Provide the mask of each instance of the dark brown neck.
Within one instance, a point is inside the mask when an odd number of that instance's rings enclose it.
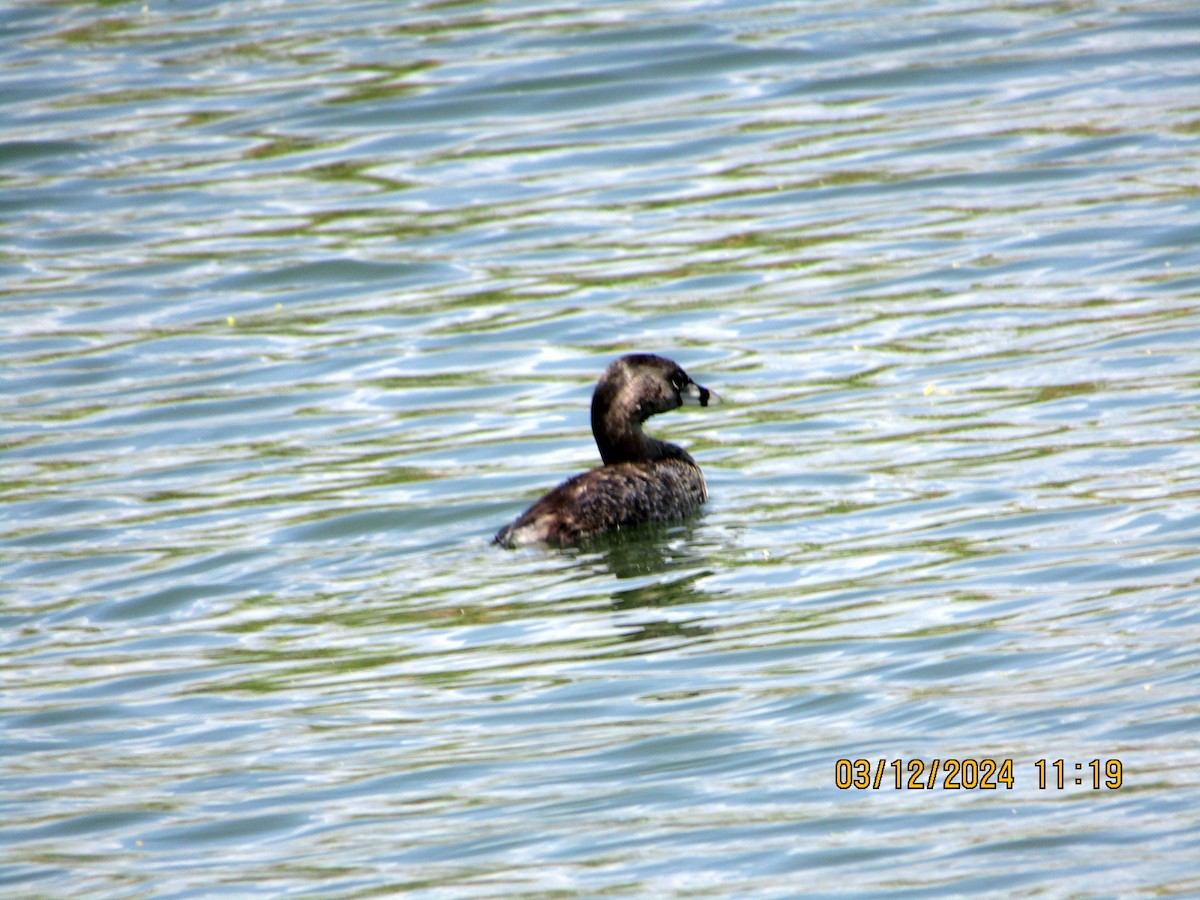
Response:
[[[646,462],[676,458],[691,462],[691,457],[679,446],[647,436],[639,423],[620,418],[613,410],[599,409],[593,406],[592,428],[602,460],[607,465],[625,462]]]

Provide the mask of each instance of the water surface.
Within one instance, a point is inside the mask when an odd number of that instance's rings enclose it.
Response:
[[[533,3],[20,3],[5,11],[0,63],[0,478],[0,753],[0,880],[22,896],[422,895],[1169,894],[1197,893],[1200,810],[1200,451],[1200,17],[1186,3],[1002,5],[953,1],[902,4],[619,3],[574,10]],[[706,470],[712,500],[695,520],[577,549],[498,551],[490,536],[549,486],[597,462],[586,413],[592,384],[612,357],[640,349],[673,356],[726,402],[655,419],[656,432],[688,447]],[[1011,789],[894,788],[890,762],[1011,758]],[[838,759],[884,762],[879,788],[837,788]],[[1093,787],[1091,760],[1121,761],[1121,787]]]

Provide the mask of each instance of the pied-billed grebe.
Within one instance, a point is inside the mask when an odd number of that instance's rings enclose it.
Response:
[[[650,416],[686,405],[706,406],[719,402],[718,396],[694,382],[682,368],[668,359],[648,354],[633,354],[617,359],[605,370],[593,394],[591,412],[592,428],[604,465],[571,478],[541,498],[521,516],[498,532],[493,541],[505,547],[534,543],[566,544],[616,529],[648,522],[678,520],[694,512],[708,497],[703,473],[690,455],[680,447],[645,435],[641,424]]]

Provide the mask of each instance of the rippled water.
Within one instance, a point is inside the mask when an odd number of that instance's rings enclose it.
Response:
[[[19,896],[424,895],[1167,894],[1200,893],[1200,17],[1189,3],[655,3],[559,7],[533,3],[58,3],[11,3],[0,15],[0,353],[0,611],[0,883]],[[584,548],[503,552],[487,543],[496,529],[559,479],[596,463],[586,411],[593,381],[612,357],[635,349],[672,355],[727,402],[654,420],[703,464],[713,498],[694,521]],[[894,788],[894,760],[1012,759],[1011,789]],[[837,787],[839,760],[868,760],[870,788]]]

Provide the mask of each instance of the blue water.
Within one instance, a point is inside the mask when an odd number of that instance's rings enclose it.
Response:
[[[413,896],[1186,895],[1200,890],[1200,15],[1188,4],[617,3],[571,8],[532,3],[13,3],[0,15],[0,883],[11,896]],[[550,486],[598,462],[586,414],[592,384],[610,360],[632,350],[665,353],[723,396],[723,406],[659,416],[653,431],[687,447],[704,467],[712,499],[693,521],[583,548],[499,551],[490,536]],[[954,790],[944,778],[946,759],[1011,761],[1009,787]],[[870,787],[837,785],[863,759]]]

